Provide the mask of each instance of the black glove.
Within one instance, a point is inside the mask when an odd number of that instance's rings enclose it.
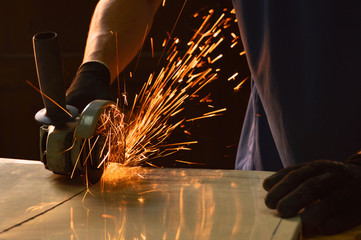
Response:
[[[106,100],[112,100],[112,96],[110,90],[109,81],[110,83],[110,72],[106,66],[98,62],[88,62],[81,65],[78,70],[76,75],[71,85],[67,91],[66,98],[67,104],[72,105],[78,108],[81,113],[84,107],[92,101],[97,99]]]
[[[336,234],[355,227],[361,223],[361,154],[356,154],[344,163],[340,162],[325,160],[321,160],[299,164],[282,170],[265,179],[263,186],[268,193],[265,199],[266,205],[272,209],[277,209],[280,216],[285,218],[294,216],[300,213],[303,226],[304,235],[308,236],[320,234]]]

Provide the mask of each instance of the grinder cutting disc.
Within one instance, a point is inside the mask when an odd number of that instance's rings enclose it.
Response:
[[[72,160],[74,166],[79,170],[86,173],[88,179],[91,183],[95,183],[99,181],[101,177],[104,170],[104,164],[101,164],[105,154],[105,151],[103,151],[104,145],[106,140],[105,137],[96,135],[96,128],[101,115],[105,112],[110,108],[116,105],[114,102],[105,100],[95,100],[88,104],[80,116],[77,126],[74,133],[74,137],[77,141],[82,143],[89,140],[89,143],[85,143],[82,153],[81,159],[83,159],[82,163],[77,162],[75,156]]]
[[[90,149],[88,144],[84,149],[83,158],[86,158],[85,169],[86,176],[88,180],[91,184],[93,184],[97,183],[100,179],[104,171],[104,164],[100,163],[106,154],[104,150],[103,152],[103,147],[105,143],[106,139],[104,136],[94,136],[90,141],[90,146],[95,146],[91,149]],[[95,142],[96,139],[98,139],[96,143]]]

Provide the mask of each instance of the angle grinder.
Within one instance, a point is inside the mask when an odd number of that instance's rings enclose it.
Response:
[[[33,39],[33,44],[35,60],[39,84],[43,102],[45,107],[36,113],[35,118],[42,125],[40,128],[40,158],[46,169],[50,170],[57,174],[71,175],[76,174],[85,174],[88,180],[92,183],[96,183],[100,178],[103,172],[103,165],[101,162],[103,158],[101,149],[104,145],[104,140],[100,139],[95,144],[96,134],[96,127],[102,113],[103,113],[116,104],[114,102],[105,100],[96,100],[88,104],[80,114],[75,106],[66,105],[65,91],[60,52],[57,34],[53,32],[45,32],[34,35]]]

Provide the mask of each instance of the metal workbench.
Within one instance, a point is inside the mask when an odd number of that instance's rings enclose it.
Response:
[[[189,169],[169,169],[141,168],[130,180],[115,182],[103,185],[99,183],[89,188],[88,194],[82,178],[69,179],[69,177],[57,175],[45,170],[42,163],[35,161],[0,159],[0,192],[0,239],[148,239],[275,239],[297,239],[301,226],[299,218],[280,219],[274,211],[266,208],[263,200],[266,193],[262,188],[262,181],[270,172],[223,170]]]

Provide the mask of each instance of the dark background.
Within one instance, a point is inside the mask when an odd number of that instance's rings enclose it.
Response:
[[[81,61],[91,16],[97,1],[93,0],[80,0],[76,1],[68,0],[57,1],[45,0],[30,1],[22,0],[7,0],[2,2],[0,13],[1,28],[0,47],[0,103],[1,107],[0,128],[0,157],[39,160],[39,126],[34,119],[34,114],[43,107],[40,95],[25,82],[27,80],[37,85],[37,80],[32,47],[32,36],[36,33],[46,31],[53,31],[58,33],[61,48],[65,83],[66,87],[70,84]],[[209,94],[215,109],[228,108],[223,116],[193,122],[188,124],[174,133],[168,142],[189,141],[198,140],[198,144],[192,146],[193,151],[181,152],[166,159],[159,159],[155,164],[164,166],[173,167],[233,168],[239,136],[249,95],[249,81],[246,81],[240,91],[234,93],[233,88],[242,80],[249,75],[245,56],[239,56],[239,52],[244,51],[239,43],[234,50],[227,44],[218,51],[226,56],[218,63],[222,71],[219,78],[200,93],[201,97]],[[133,79],[129,79],[129,72],[135,70],[135,60],[130,64],[119,77],[127,80],[129,98],[138,91],[140,86],[148,77],[151,72],[159,70],[157,64],[162,48],[157,48],[172,29],[184,1],[172,0],[166,0],[166,6],[158,11],[149,36],[154,38],[155,58],[152,58],[149,38],[146,40]],[[207,0],[191,0],[186,3],[183,13],[172,36],[177,37],[186,42],[193,35],[194,31],[199,25],[199,21],[191,16],[196,12],[204,13],[212,8],[219,15],[226,9],[232,9],[231,1]],[[196,99],[186,103],[186,111],[182,117],[196,117],[205,112],[209,112],[208,103],[201,103]],[[200,165],[189,165],[173,161],[177,159],[194,162],[205,163]],[[236,72],[240,72],[235,81],[228,82],[227,79]],[[236,23],[230,30],[239,35]],[[190,136],[183,133],[184,129],[191,132]]]

